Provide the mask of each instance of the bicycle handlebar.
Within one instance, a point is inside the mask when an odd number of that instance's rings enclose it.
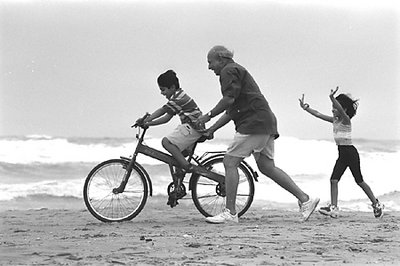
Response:
[[[137,120],[134,125],[131,126],[131,128],[136,127],[146,128],[144,126],[144,120],[149,116],[151,115],[147,112],[146,111],[145,115]]]
[[[149,127],[144,125],[144,120],[150,115],[147,111],[142,118],[137,119],[137,120],[134,125],[131,126],[131,128],[135,127],[140,127],[144,129],[146,129]],[[201,137],[199,138],[197,142],[202,143],[200,142],[205,142],[206,140],[210,140],[214,138],[213,134],[210,135],[206,134],[203,133]]]

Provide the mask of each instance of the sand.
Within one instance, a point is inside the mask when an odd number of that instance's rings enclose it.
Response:
[[[260,204],[254,203],[238,224],[218,225],[207,224],[190,200],[185,200],[173,209],[166,205],[166,197],[155,197],[149,199],[142,213],[131,221],[120,223],[104,223],[97,220],[82,206],[68,209],[42,209],[4,211],[0,213],[1,224],[0,265],[343,265],[400,265],[400,212],[387,212],[382,219],[375,219],[372,213],[358,212],[342,212],[340,218],[334,219],[314,213],[307,222],[299,222],[299,212],[265,209]]]

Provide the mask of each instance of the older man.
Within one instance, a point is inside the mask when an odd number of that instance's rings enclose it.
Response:
[[[306,221],[313,212],[319,202],[319,198],[313,199],[303,192],[285,172],[274,165],[274,140],[279,137],[276,118],[269,105],[252,76],[246,69],[233,60],[233,52],[222,46],[214,46],[207,54],[208,66],[220,79],[222,97],[212,110],[199,118],[199,123],[206,123],[213,117],[225,112],[207,131],[212,134],[233,119],[236,131],[234,138],[229,147],[224,158],[224,163],[226,179],[226,209],[221,213],[213,217],[206,218],[207,223],[215,223],[238,222],[238,216],[235,209],[236,196],[239,178],[238,167],[243,159],[253,154],[259,170],[297,198],[302,216],[302,220]]]

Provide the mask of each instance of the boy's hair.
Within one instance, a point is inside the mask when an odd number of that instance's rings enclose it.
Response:
[[[345,110],[347,115],[351,118],[355,115],[358,107],[358,100],[353,100],[349,95],[343,94],[341,94],[337,96],[336,99]]]
[[[173,84],[177,90],[180,89],[179,79],[177,78],[176,74],[173,70],[169,70],[159,76],[157,80],[158,85],[160,86],[170,88]]]

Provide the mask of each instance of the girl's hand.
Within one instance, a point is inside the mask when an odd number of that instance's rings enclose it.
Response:
[[[300,100],[299,98],[300,106],[303,110],[307,110],[305,109],[309,108],[309,104],[305,103],[304,100],[304,94],[302,94],[302,98]]]
[[[329,96],[331,97],[335,97],[334,96],[338,90],[339,89],[338,85],[334,91],[332,88]]]

